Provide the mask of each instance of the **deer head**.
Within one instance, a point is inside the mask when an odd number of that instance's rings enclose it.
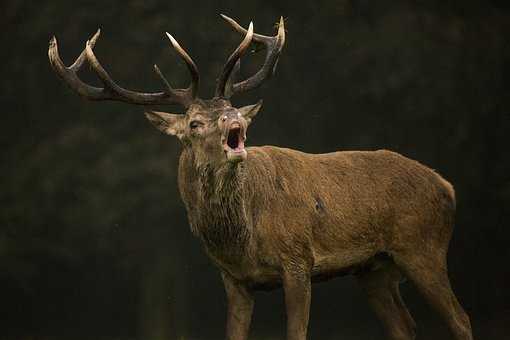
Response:
[[[161,132],[178,137],[185,147],[192,150],[199,161],[232,162],[236,163],[246,159],[247,153],[244,146],[248,126],[261,107],[261,100],[256,104],[239,108],[232,106],[229,98],[235,94],[256,88],[274,74],[285,39],[283,18],[280,18],[277,35],[271,37],[253,33],[253,22],[246,30],[231,18],[221,15],[235,30],[245,37],[227,60],[218,79],[214,97],[206,101],[197,97],[200,79],[197,66],[188,54],[170,34],[166,33],[172,45],[186,64],[191,76],[191,85],[185,89],[173,89],[158,67],[154,64],[154,70],[165,86],[163,92],[143,93],[125,89],[114,82],[95,56],[93,48],[100,34],[100,30],[87,42],[84,50],[71,66],[66,67],[59,56],[56,38],[51,39],[48,52],[50,63],[57,74],[68,86],[82,97],[91,100],[114,100],[139,105],[158,105],[177,104],[185,109],[185,114],[180,114],[146,110],[145,115]],[[266,50],[265,62],[259,71],[247,79],[237,82],[232,81],[240,67],[240,59],[253,42]],[[95,87],[83,82],[77,74],[86,60],[103,84],[103,87]]]

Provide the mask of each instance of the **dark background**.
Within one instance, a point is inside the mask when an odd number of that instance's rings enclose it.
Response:
[[[276,77],[256,92],[234,99],[234,104],[247,105],[262,97],[266,104],[249,131],[249,145],[275,144],[311,152],[389,148],[433,167],[456,186],[458,201],[457,225],[449,253],[450,276],[457,295],[471,317],[475,339],[506,339],[510,338],[509,242],[510,164],[508,136],[510,129],[509,59],[510,55],[510,12],[506,1],[246,1],[210,1],[206,2],[138,0],[81,2],[63,1],[46,2],[4,1],[0,6],[0,20],[2,27],[0,60],[2,115],[0,179],[0,339],[222,339],[226,303],[220,277],[189,230],[176,185],[176,172],[180,147],[177,140],[160,134],[145,120],[140,107],[108,102],[98,103],[83,101],[56,78],[47,61],[48,40],[56,33],[62,58],[69,65],[83,48],[86,40],[101,26],[103,33],[94,51],[116,81],[128,88],[154,91],[162,88],[151,67],[156,62],[175,86],[187,86],[188,71],[169,46],[163,32],[170,31],[192,55],[200,68],[203,82],[200,96],[209,98],[224,61],[241,39],[217,15],[225,12],[245,25],[252,19],[257,32],[271,34],[280,15],[286,19],[287,39]],[[382,339],[382,330],[352,278],[347,277],[314,286],[310,331],[312,339]],[[277,339],[284,335],[285,321],[282,292],[258,293],[251,335],[253,339]],[[402,291],[418,324],[418,339],[450,339],[445,326],[407,282]],[[243,74],[250,75],[261,63],[258,54],[244,59]],[[97,84],[96,78],[86,69],[83,78]]]

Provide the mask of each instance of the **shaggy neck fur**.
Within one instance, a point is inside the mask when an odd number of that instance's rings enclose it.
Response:
[[[246,169],[243,163],[234,164],[226,162],[218,164],[211,162],[198,163],[191,151],[184,151],[190,153],[180,160],[189,164],[184,169],[192,172],[195,183],[192,190],[196,190],[194,195],[185,195],[192,198],[190,202],[185,202],[187,206],[195,206],[194,212],[198,218],[192,225],[193,230],[204,242],[209,252],[223,258],[237,258],[231,255],[242,255],[251,233],[246,212]]]

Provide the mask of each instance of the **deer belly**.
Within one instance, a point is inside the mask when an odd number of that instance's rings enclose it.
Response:
[[[267,265],[262,265],[253,261],[246,257],[242,256],[237,257],[237,260],[233,260],[233,256],[227,259],[220,256],[209,253],[208,255],[219,268],[240,282],[244,283],[248,286],[254,289],[268,290],[281,286],[281,277],[280,272],[276,267]]]

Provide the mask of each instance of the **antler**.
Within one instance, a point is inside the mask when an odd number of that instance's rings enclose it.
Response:
[[[217,86],[215,92],[215,96],[218,97],[226,98],[226,89],[228,81],[232,72],[240,58],[245,52],[248,48],[251,43],[253,36],[253,24],[254,23],[250,22],[248,30],[244,32],[245,36],[243,40],[233,53],[229,57],[218,80]]]
[[[86,46],[74,63],[70,66],[66,68],[59,55],[57,41],[54,36],[50,41],[48,53],[50,63],[57,75],[73,90],[78,93],[81,97],[92,100],[112,100],[141,105],[179,104],[187,108],[193,101],[197,95],[199,84],[199,72],[194,62],[190,57],[171,35],[167,33],[169,40],[174,48],[185,62],[191,74],[192,80],[190,86],[186,89],[173,89],[155,64],[154,69],[165,85],[166,89],[161,92],[149,93],[137,92],[125,89],[116,84],[99,62],[93,52],[93,48],[100,34],[99,29],[92,38],[86,42]],[[92,68],[104,85],[102,88],[89,85],[82,81],[77,74],[86,59]]]
[[[219,91],[220,83],[218,83],[217,93],[220,92],[225,96],[226,91],[229,97],[232,95],[259,87],[265,80],[270,78],[275,72],[279,57],[285,41],[285,31],[283,17],[280,17],[277,34],[274,36],[266,36],[254,33],[252,40],[257,43],[264,45],[266,52],[265,62],[260,70],[249,78],[239,82],[232,83],[230,89]],[[222,18],[226,20],[236,31],[242,34],[247,34],[247,30],[242,27],[233,19],[225,15],[221,14]]]

